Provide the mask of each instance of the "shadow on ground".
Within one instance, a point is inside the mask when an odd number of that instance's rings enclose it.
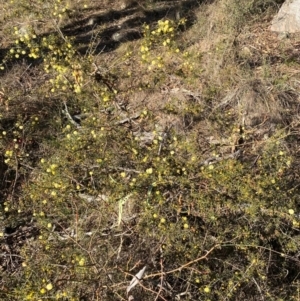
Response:
[[[76,37],[75,41],[79,46],[79,50],[82,54],[87,52],[91,41],[95,40],[99,41],[94,50],[94,55],[102,52],[107,52],[115,50],[121,43],[136,40],[142,37],[141,29],[141,25],[145,23],[149,24],[153,24],[161,19],[168,19],[177,20],[183,17],[187,19],[186,26],[182,30],[188,29],[196,20],[195,12],[196,8],[200,6],[201,2],[189,0],[191,1],[184,1],[180,3],[176,1],[156,1],[154,7],[148,9],[136,4],[127,8],[119,10],[111,10],[98,13],[94,13],[75,22],[69,24],[61,30],[66,35]],[[93,10],[98,11],[97,8]]]
[[[83,9],[75,10],[69,14],[70,22],[60,28],[61,32],[66,36],[75,38],[75,44],[79,53],[84,54],[88,52],[96,55],[100,53],[113,51],[123,43],[139,39],[142,37],[141,27],[145,23],[154,25],[159,19],[168,19],[177,20],[181,18],[186,18],[187,22],[181,30],[186,30],[194,24],[196,19],[195,12],[200,5],[214,2],[214,0],[194,1],[196,0],[178,1],[161,1],[157,0],[152,2],[151,7],[145,7],[137,2],[132,2],[125,7],[120,6],[120,9],[113,9],[94,6],[87,9]],[[42,60],[34,60],[27,58],[17,59],[13,58],[11,59],[6,59],[6,73],[15,64],[21,60],[29,65],[39,65]],[[3,61],[7,56],[10,47],[0,49],[0,60]],[[56,33],[54,30],[38,36],[40,39]]]

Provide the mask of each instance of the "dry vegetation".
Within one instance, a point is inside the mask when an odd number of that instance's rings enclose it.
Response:
[[[299,181],[299,35],[281,39],[267,28],[283,0],[158,1],[152,0],[122,1],[69,1],[63,0],[1,1],[0,90],[0,300],[205,300],[300,300],[299,267],[300,224]],[[135,281],[138,272],[144,272],[142,281]]]

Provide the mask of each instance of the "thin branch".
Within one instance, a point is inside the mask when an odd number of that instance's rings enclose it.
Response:
[[[158,293],[153,290],[149,288],[148,288],[141,283],[141,282],[140,280],[138,284],[144,289],[154,294],[156,294]],[[162,296],[160,296],[161,299],[165,301],[168,301]]]
[[[262,293],[262,291],[260,287],[254,277],[252,279],[255,284],[256,285],[261,296],[261,299],[264,301],[264,297]]]
[[[72,117],[69,112],[65,101],[63,102],[66,110],[63,110],[63,111],[70,122],[78,128],[82,128],[81,127]]]
[[[163,286],[164,273],[163,271],[164,269],[162,257],[162,248],[160,248],[161,256],[160,261],[161,271],[160,284],[159,289],[156,295],[156,297],[154,301],[157,301],[160,296],[161,290],[162,292]]]
[[[228,243],[230,244],[222,244],[219,246],[230,247],[241,247],[256,248],[264,250],[269,251],[282,256],[286,258],[294,261],[298,263],[300,262],[300,260],[296,258],[283,253],[283,252],[276,251],[266,247],[256,245],[252,245],[236,244],[232,244]]]
[[[185,264],[177,268],[170,271],[165,272],[164,274],[171,274],[175,272],[180,271],[185,268],[186,268],[191,265],[202,260],[206,259],[209,254],[215,249],[221,245],[215,245],[215,246],[210,249],[210,250],[206,252],[206,254],[200,257]],[[161,276],[162,275],[161,271],[160,273],[151,274],[144,277],[144,279],[152,278],[157,276]]]

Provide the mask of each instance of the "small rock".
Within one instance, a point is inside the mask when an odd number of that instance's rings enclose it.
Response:
[[[136,1],[134,0],[125,0],[121,2],[120,7],[122,10],[125,9],[126,9],[130,8],[136,4]]]
[[[295,33],[300,32],[300,0],[290,0],[292,1],[287,0],[282,6],[279,11],[277,15],[273,18],[272,23],[270,29],[272,31],[286,34],[291,33]]]

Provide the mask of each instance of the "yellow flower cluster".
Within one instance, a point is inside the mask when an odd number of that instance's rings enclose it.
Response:
[[[13,155],[13,150],[7,150],[5,153],[5,158],[6,158],[4,162],[7,164],[9,162]]]
[[[72,70],[73,68],[72,75],[75,82],[74,85],[74,89],[75,93],[79,93],[81,92],[81,88],[83,80],[83,73],[80,65],[72,65]]]
[[[56,164],[52,164],[46,169],[47,173],[52,173],[50,174],[55,175],[56,173],[56,169],[57,171],[58,165]]]
[[[176,46],[175,35],[178,30],[178,26],[179,26],[185,23],[185,19],[182,19],[177,22],[170,20],[158,20],[156,27],[152,29],[149,25],[144,25],[143,30],[144,39],[143,40],[140,48],[141,60],[144,64],[145,62],[148,66],[148,70],[158,69],[162,69],[165,65],[167,60],[168,62],[171,57],[180,53],[180,49]],[[152,56],[153,49],[161,47],[161,46],[167,48],[161,51],[159,55]],[[185,60],[184,70],[185,69],[191,70],[192,68],[189,63]],[[182,55],[180,56],[184,59],[186,56]]]
[[[76,93],[80,93],[83,80],[83,73],[82,68],[80,64],[74,64],[75,51],[70,41],[66,39],[62,44],[61,41],[52,40],[54,39],[50,37],[48,39],[44,38],[43,39],[42,43],[45,48],[50,51],[48,55],[44,58],[44,69],[46,73],[51,73],[55,76],[49,81],[52,85],[51,93],[57,90],[66,91],[68,88]]]
[[[173,31],[174,33],[174,22],[169,20],[164,20],[166,21],[159,20],[158,23],[158,28],[150,33],[154,34],[152,35],[158,35],[163,34],[172,33],[171,36],[174,36]]]
[[[53,14],[52,12],[53,16],[57,16],[61,19],[66,12],[69,7],[68,3],[62,3],[62,1],[60,0],[56,0],[57,4],[56,2],[53,8],[54,8]]]

